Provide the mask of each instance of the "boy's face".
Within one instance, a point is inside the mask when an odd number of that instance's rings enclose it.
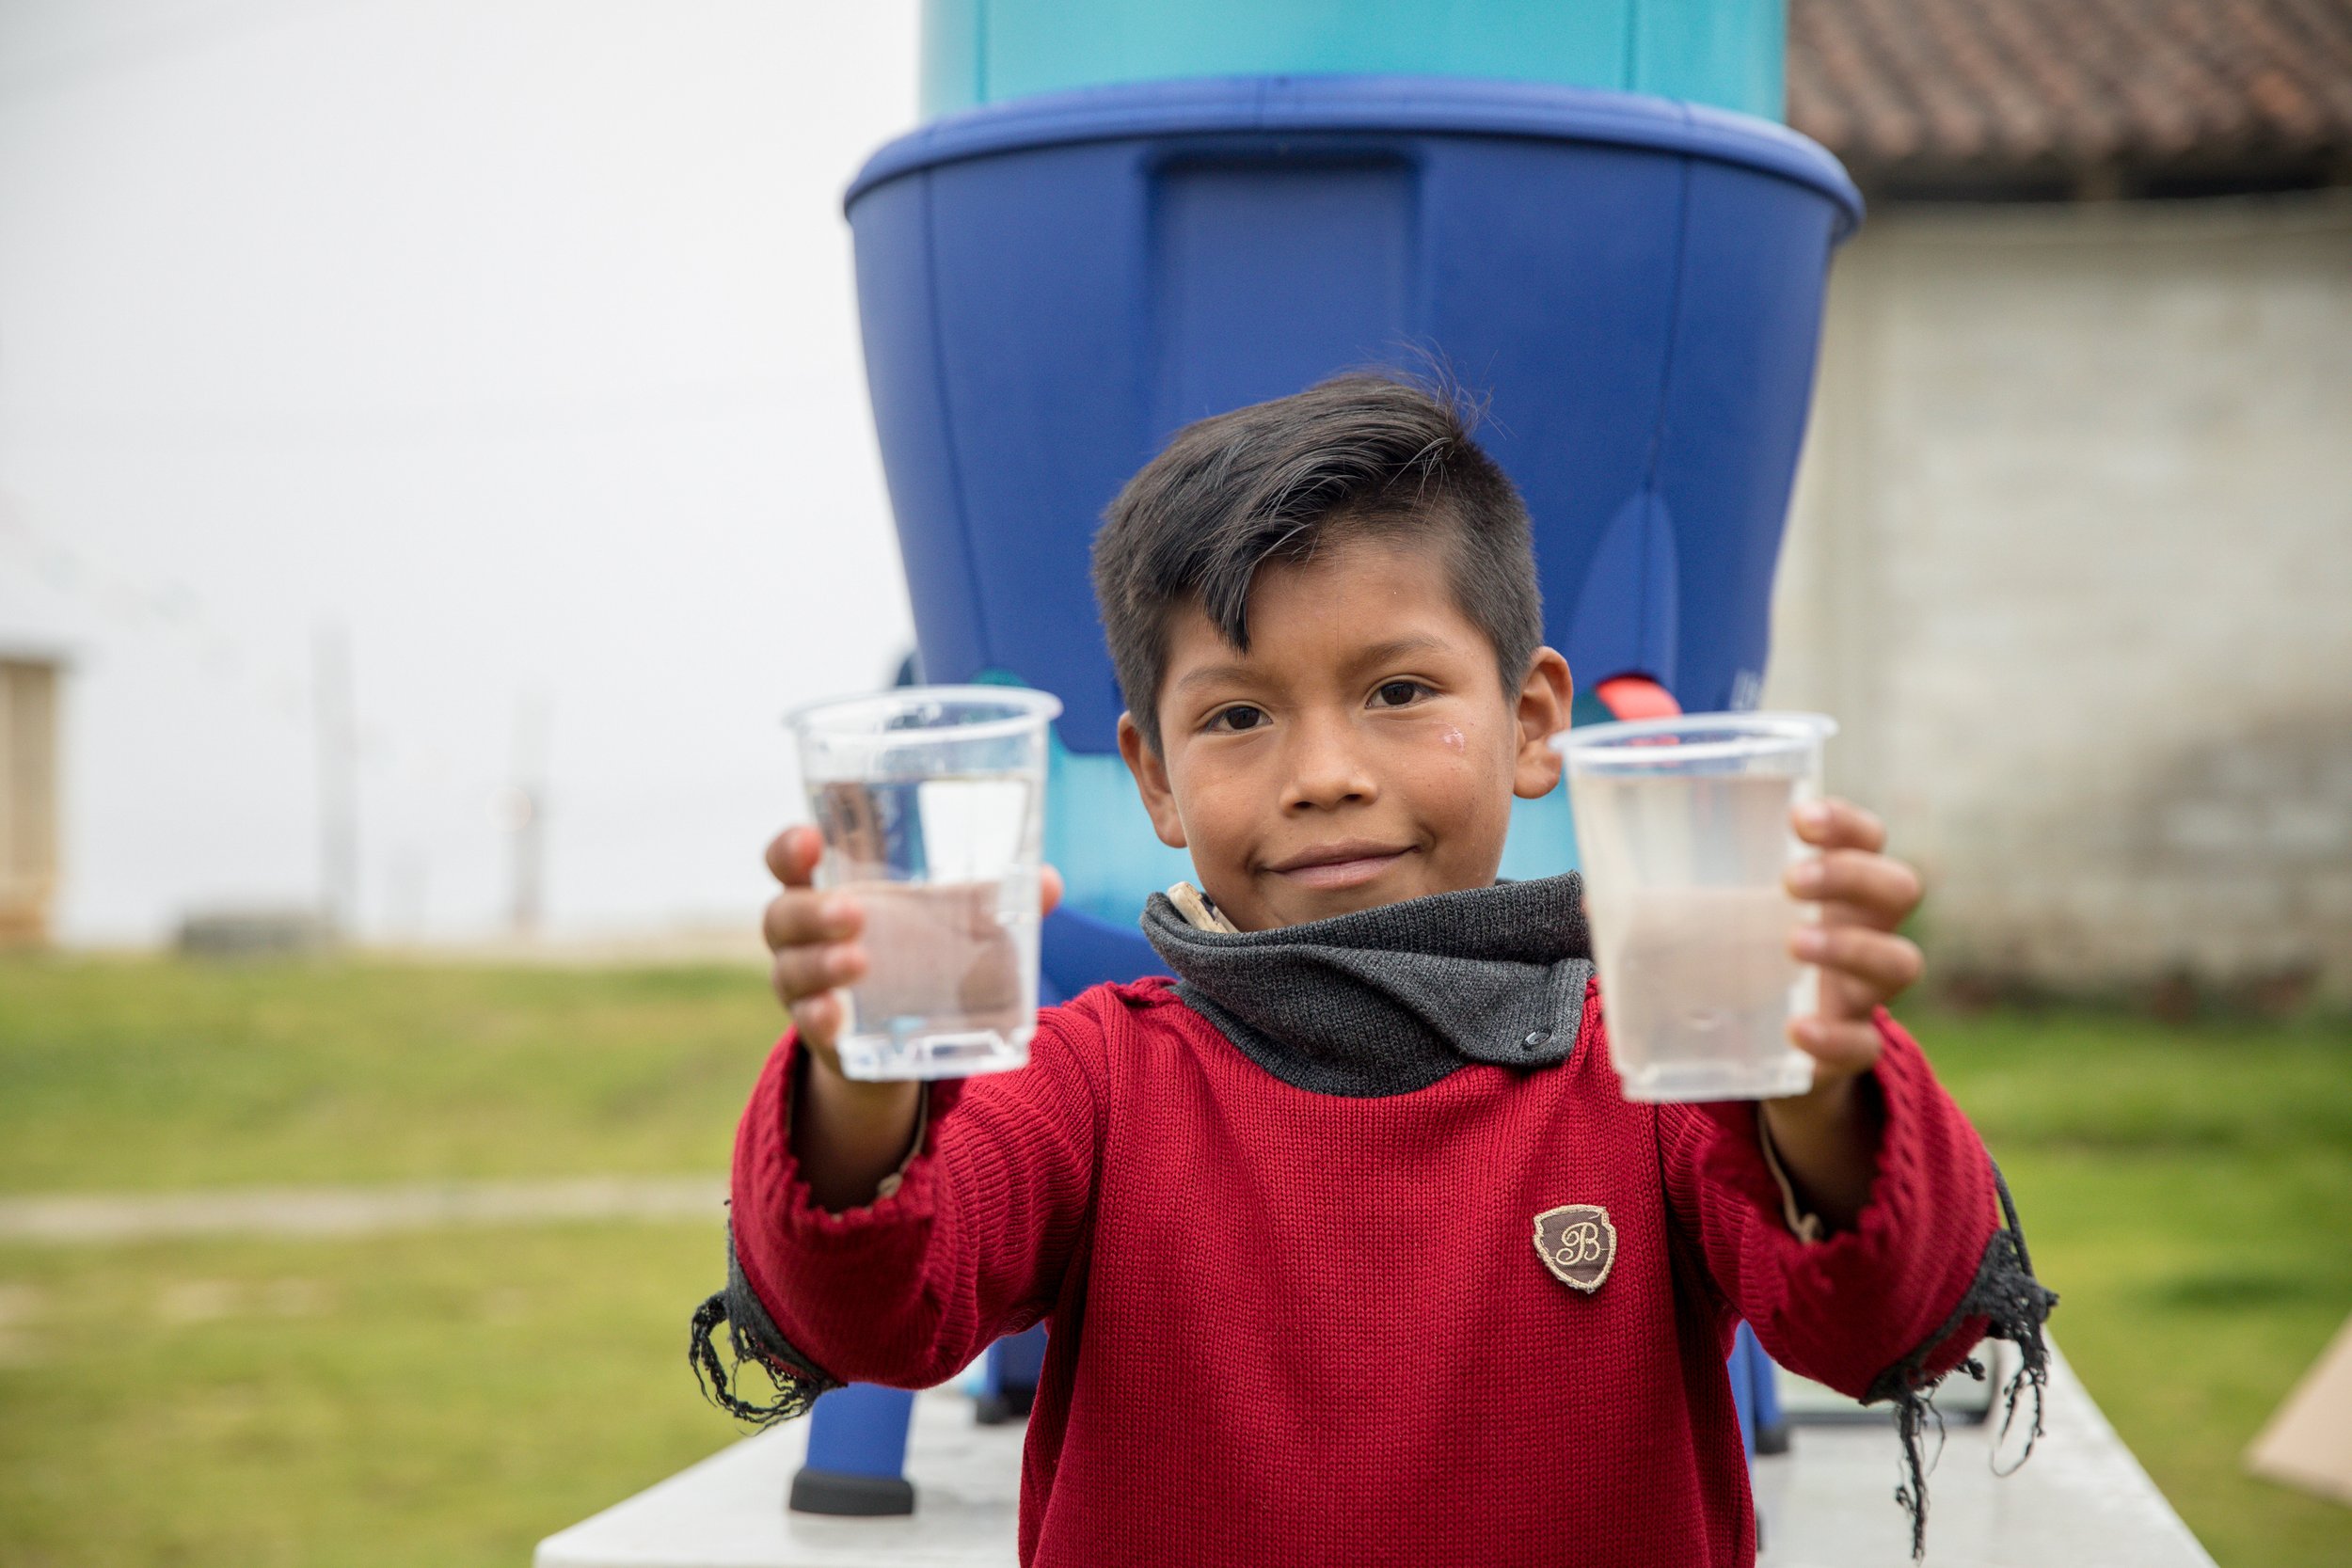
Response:
[[[1270,562],[1257,573],[1249,600],[1250,650],[1237,652],[1195,604],[1170,613],[1167,672],[1157,699],[1162,748],[1154,754],[1130,717],[1120,720],[1120,745],[1162,841],[1189,850],[1205,893],[1241,930],[1259,930],[1323,918],[1435,893],[1491,885],[1502,856],[1513,796],[1540,797],[1557,784],[1561,764],[1544,738],[1568,722],[1568,668],[1556,651],[1541,649],[1518,689],[1506,692],[1499,681],[1493,644],[1454,604],[1445,563],[1434,547],[1359,533],[1320,549],[1305,563]]]

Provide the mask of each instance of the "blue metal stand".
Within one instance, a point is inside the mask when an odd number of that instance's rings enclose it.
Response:
[[[855,1384],[822,1395],[811,1413],[807,1459],[791,1484],[789,1506],[795,1512],[833,1515],[873,1516],[913,1513],[914,1491],[903,1474],[914,1397],[911,1391]]]
[[[983,1367],[983,1385],[977,1401],[976,1418],[981,1425],[1000,1425],[1025,1418],[1033,1405],[1045,1351],[1046,1330],[1042,1323],[1000,1340],[988,1351]]]
[[[1748,1325],[1743,1323],[1739,1326],[1727,1368],[1746,1453],[1751,1462],[1759,1454],[1770,1456],[1786,1452],[1789,1445],[1788,1430],[1778,1397],[1775,1368]]]

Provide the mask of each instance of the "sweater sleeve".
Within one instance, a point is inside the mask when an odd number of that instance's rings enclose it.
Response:
[[[1779,1364],[1858,1399],[1867,1396],[1889,1370],[1909,1362],[1918,1381],[1931,1382],[1958,1365],[1988,1328],[1986,1314],[1960,1314],[2002,1225],[1993,1166],[1975,1131],[1940,1085],[1911,1037],[1882,1009],[1876,1017],[1885,1046],[1867,1085],[1882,1101],[1883,1125],[1868,1201],[1851,1227],[1816,1243],[1791,1232],[1781,1193],[1760,1143],[1758,1118],[1749,1104],[1660,1107],[1659,1137],[1670,1200],[1679,1227],[1694,1243],[1716,1287]]]
[[[895,1189],[867,1206],[834,1214],[817,1205],[791,1149],[791,1093],[804,1069],[804,1053],[790,1034],[771,1053],[739,1129],[732,1177],[732,1237],[739,1273],[781,1340],[831,1381],[926,1387],[956,1374],[996,1338],[1036,1323],[1050,1310],[1087,1225],[1101,1132],[1101,1087],[1089,1052],[1096,1027],[1083,1005],[1042,1012],[1026,1069],[933,1085],[921,1139]]]

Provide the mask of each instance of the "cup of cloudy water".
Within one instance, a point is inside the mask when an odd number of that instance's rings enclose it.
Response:
[[[1593,725],[1553,736],[1565,760],[1613,1057],[1629,1101],[1690,1101],[1774,1098],[1804,1092],[1812,1085],[1812,1060],[1788,1041],[1786,1022],[1817,1007],[1818,971],[1790,958],[1787,942],[1796,922],[1820,918],[1818,906],[1791,901],[1780,880],[1788,863],[1813,851],[1793,835],[1790,808],[1821,793],[1822,748],[1836,723],[1822,715],[1787,713],[1723,713]]]
[[[824,845],[815,884],[852,895],[864,909],[868,974],[845,992],[846,1019],[837,1047],[846,1075],[866,1080],[937,1079],[1004,1070],[1026,1065],[1038,1007],[1041,859],[1048,724],[1062,706],[1053,696],[1029,689],[981,686],[904,689],[807,707],[790,716],[808,799]]]

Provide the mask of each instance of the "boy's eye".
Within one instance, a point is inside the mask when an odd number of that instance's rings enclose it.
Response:
[[[1395,706],[1406,705],[1427,693],[1428,689],[1418,681],[1399,680],[1385,683],[1375,691],[1376,698],[1382,705]]]
[[[1211,720],[1210,728],[1235,731],[1246,731],[1259,726],[1266,718],[1262,710],[1248,705],[1237,705],[1220,711]]]

